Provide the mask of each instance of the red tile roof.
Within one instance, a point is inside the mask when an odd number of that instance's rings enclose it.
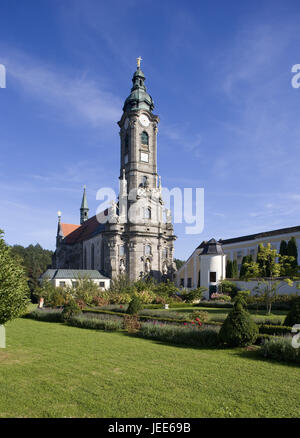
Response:
[[[68,236],[72,232],[80,227],[80,225],[71,224],[61,223],[61,226],[64,237]]]
[[[105,225],[98,222],[97,217],[93,216],[82,224],[83,225],[76,226],[72,232],[71,231],[64,240],[65,243],[69,244],[73,244],[82,241],[86,240],[104,231]],[[105,211],[104,215],[107,215],[107,211]]]

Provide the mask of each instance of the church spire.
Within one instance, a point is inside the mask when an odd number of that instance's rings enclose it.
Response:
[[[86,187],[84,184],[84,188],[82,200],[80,211],[80,224],[83,224],[88,218],[88,214],[89,210],[87,201],[86,192]]]
[[[146,79],[145,76],[140,67],[142,58],[139,56],[137,59],[137,68],[134,74],[132,79],[133,85],[131,89],[131,93],[124,103],[123,111],[129,112],[141,109],[144,109],[150,112],[154,109],[154,103],[152,97],[148,94],[144,83]]]

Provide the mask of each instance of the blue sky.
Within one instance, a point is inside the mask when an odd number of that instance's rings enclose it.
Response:
[[[5,230],[6,242],[26,245],[39,242],[44,247],[54,249],[58,208],[63,212],[63,222],[78,223],[82,186],[86,183],[90,213],[95,214],[97,206],[96,190],[104,186],[111,186],[117,190],[119,170],[119,138],[117,122],[121,118],[123,102],[129,93],[137,56],[142,55],[147,88],[155,103],[155,113],[160,116],[158,144],[158,170],[166,187],[203,187],[205,191],[205,224],[203,232],[197,235],[185,235],[183,225],[176,225],[175,257],[186,259],[203,238],[226,238],[284,227],[299,225],[300,201],[299,174],[300,142],[300,90],[291,87],[291,67],[300,62],[299,1],[185,1],[169,0],[145,2],[134,0],[118,1],[12,0],[1,3],[0,28],[0,63],[7,67],[6,89],[0,89],[1,138],[0,183],[1,228]]]

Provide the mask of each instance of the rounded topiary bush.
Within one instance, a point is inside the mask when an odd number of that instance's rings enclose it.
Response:
[[[219,333],[219,339],[221,343],[233,347],[237,347],[246,346],[254,343],[259,333],[258,328],[256,324],[251,318],[250,314],[245,310],[240,299],[235,304],[233,310],[229,313],[222,326]]]
[[[284,326],[292,327],[295,324],[300,324],[300,297],[297,297],[297,298],[293,300],[291,308],[286,317],[284,322]]]
[[[136,296],[134,296],[132,300],[130,302],[126,313],[133,315],[139,314],[138,313],[141,309],[142,311],[143,306],[141,300]]]

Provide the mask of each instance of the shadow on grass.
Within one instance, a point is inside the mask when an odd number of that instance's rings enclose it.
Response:
[[[224,350],[228,350],[229,354],[233,356],[237,356],[241,358],[248,359],[258,362],[267,362],[272,363],[275,365],[285,367],[290,367],[294,368],[299,369],[299,364],[298,364],[291,362],[285,361],[287,362],[281,361],[279,361],[271,358],[265,357],[260,354],[260,347],[258,346],[249,346],[251,347],[235,348],[237,349],[229,348],[224,348]]]
[[[205,350],[211,351],[214,350],[221,350],[222,348],[215,346],[210,347],[206,346],[202,346],[183,344],[172,342],[165,341],[154,338],[141,336],[140,334],[136,333],[129,333],[125,330],[121,332],[125,337],[144,340],[146,341],[150,341],[156,344],[161,345],[172,347],[175,347],[184,349]]]

